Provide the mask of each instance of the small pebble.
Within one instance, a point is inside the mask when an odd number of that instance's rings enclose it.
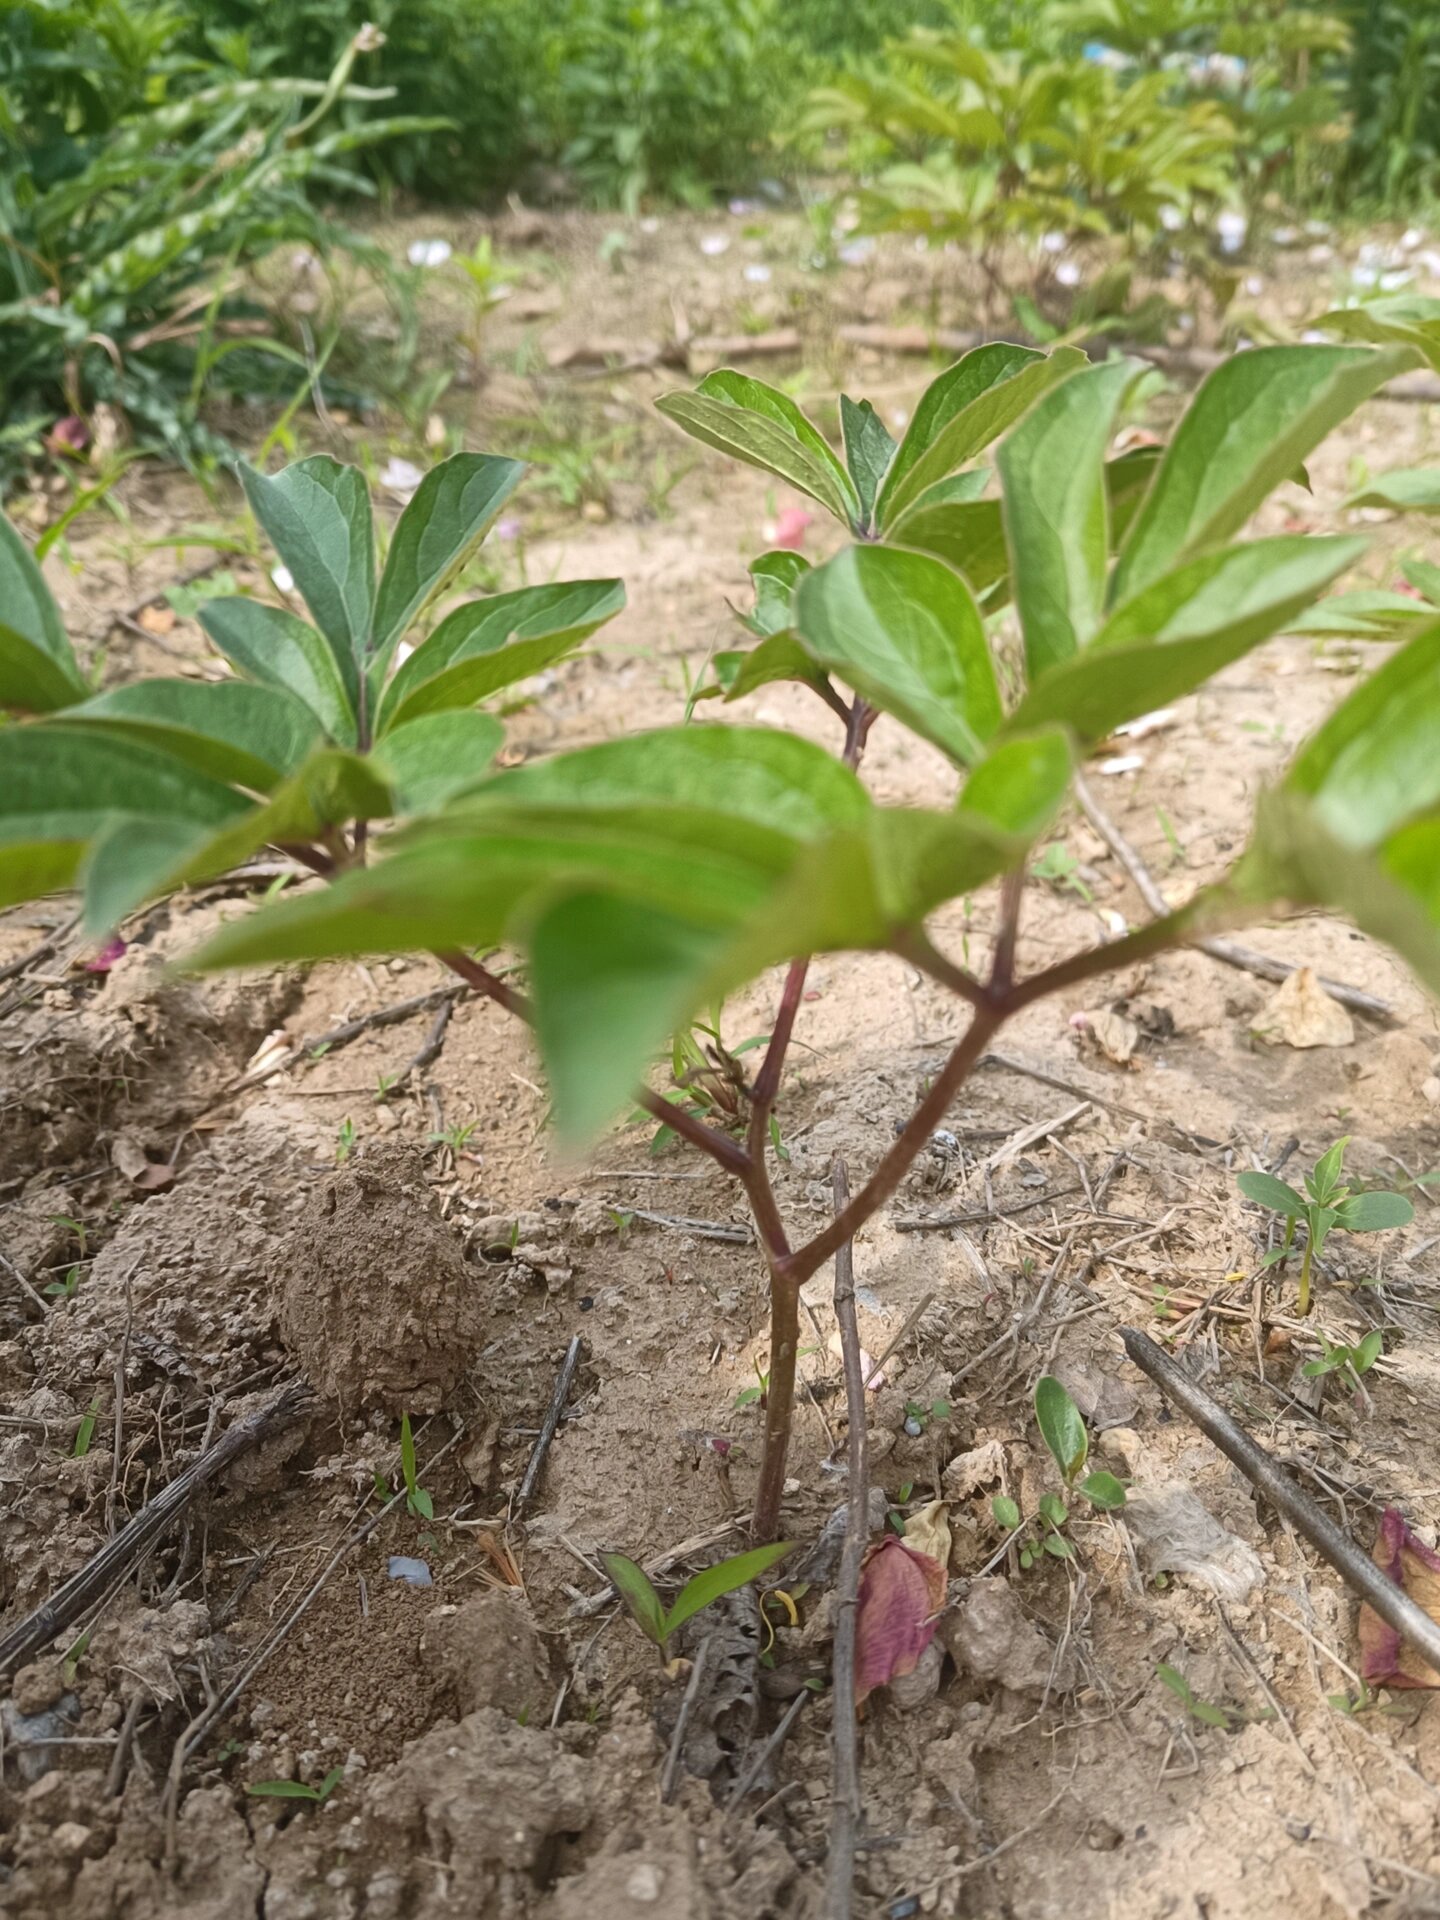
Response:
[[[920,1438],[924,1430],[919,1419],[913,1416],[908,1416],[904,1422],[904,1433],[911,1438]]]
[[[388,1561],[388,1571],[391,1579],[400,1579],[415,1587],[428,1588],[433,1585],[431,1573],[427,1564],[421,1560],[407,1556],[391,1555]]]

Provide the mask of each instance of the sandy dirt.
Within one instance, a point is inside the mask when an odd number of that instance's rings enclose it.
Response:
[[[736,1547],[758,1467],[762,1414],[749,1392],[768,1365],[763,1272],[740,1195],[704,1162],[619,1128],[582,1164],[558,1156],[528,1042],[492,1005],[458,999],[436,1058],[377,1101],[434,1032],[435,1001],[238,1094],[232,1088],[270,1035],[307,1039],[448,984],[433,960],[331,965],[198,984],[166,969],[222,920],[247,912],[263,881],[214,886],[134,917],[121,963],[96,975],[75,933],[0,997],[0,1633],[19,1622],[226,1426],[303,1372],[316,1407],[207,1491],[98,1615],[13,1676],[0,1710],[0,1913],[95,1920],[393,1920],[611,1920],[651,1912],[729,1920],[819,1912],[829,1828],[829,1700],[817,1691],[736,1807],[734,1783],[807,1679],[828,1673],[828,1577],[818,1562],[793,1624],[733,1605],[714,1615],[724,1681],[687,1734],[673,1803],[658,1788],[682,1689],[603,1594],[602,1550],[647,1559],[690,1541],[687,1569]],[[1268,1041],[1270,983],[1181,953],[1026,1013],[967,1086],[930,1153],[856,1242],[862,1341],[877,1357],[900,1337],[869,1416],[874,1477],[891,1508],[945,1498],[953,1532],[950,1608],[921,1684],[864,1709],[865,1916],[1248,1920],[1440,1913],[1440,1711],[1425,1693],[1340,1712],[1358,1661],[1354,1605],[1336,1578],[1123,1357],[1120,1325],[1177,1335],[1191,1368],[1364,1544],[1392,1501],[1430,1534],[1440,1520],[1440,1231],[1423,1188],[1410,1229],[1327,1249],[1313,1329],[1294,1320],[1292,1282],[1256,1279],[1268,1228],[1234,1188],[1244,1166],[1306,1166],[1342,1132],[1358,1173],[1402,1181],[1440,1158],[1437,1012],[1386,954],[1339,923],[1317,916],[1251,930],[1252,945],[1384,996],[1394,1022],[1357,1021],[1347,1044],[1301,1051]],[[542,369],[586,343],[799,326],[810,402],[846,386],[901,411],[925,384],[925,363],[844,346],[843,321],[967,323],[963,265],[883,248],[859,270],[804,274],[800,226],[721,215],[629,228],[620,272],[601,257],[606,222],[507,215],[499,234],[519,284],[485,336],[494,371],[438,403],[471,445],[511,450],[517,430],[592,449],[578,498],[522,493],[516,537],[491,543],[498,582],[623,574],[630,608],[510,723],[525,757],[677,720],[784,495],[667,433],[647,404],[679,374]],[[1350,649],[1282,638],[1231,669],[1135,747],[1137,770],[1091,778],[1105,807],[1177,902],[1234,858],[1253,796],[1363,664]],[[957,1004],[896,959],[826,957],[813,967],[783,1093],[776,1193],[796,1235],[824,1220],[835,1153],[864,1178],[961,1029]],[[1126,1516],[1076,1518],[1074,1561],[998,1562],[992,1495],[1033,1501],[1054,1482],[1028,1403],[1040,1372],[1056,1371],[1091,1420],[1097,1454],[1135,1488]],[[111,618],[174,582],[195,556],[125,544],[92,521],[54,578],[83,641],[110,644],[107,671],[214,672],[197,626],[114,630]],[[785,1526],[808,1550],[843,1499],[843,1402],[826,1270],[812,1283]],[[1355,474],[1427,459],[1428,408],[1376,402],[1267,508],[1265,527],[1337,527]],[[1145,911],[1107,847],[1077,814],[1063,825],[1074,878],[1032,890],[1021,959],[1038,965]],[[940,758],[882,720],[864,774],[882,799],[944,805],[954,781]],[[1357,1395],[1302,1379],[1319,1331],[1347,1342],[1383,1323],[1388,1354]],[[126,501],[148,540],[215,512],[186,482],[136,473]],[[513,1504],[571,1336],[584,1341],[565,1416],[526,1511]],[[829,716],[780,687],[723,713],[831,740]],[[995,906],[987,893],[937,916],[937,943],[984,956]],[[1267,310],[1294,325],[1329,297],[1280,261],[1265,272]],[[165,1802],[176,1741],[267,1644],[273,1650],[203,1736]],[[0,918],[0,965],[70,918],[53,901]],[[768,975],[726,1009],[731,1042],[768,1029],[780,988]],[[1133,1058],[1117,1065],[1075,1017],[1119,1008],[1139,1029]],[[1389,585],[1411,530],[1376,521],[1366,580]],[[248,1792],[261,1781],[322,1782],[342,1770],[324,1804]],[[412,1416],[423,1502],[406,1510],[399,1415]],[[1156,1676],[1165,1664],[1227,1722],[1205,1725]],[[466,367],[437,290],[428,345]],[[415,442],[383,423],[366,443],[378,463]],[[395,1577],[393,1556],[420,1562],[428,1586]]]

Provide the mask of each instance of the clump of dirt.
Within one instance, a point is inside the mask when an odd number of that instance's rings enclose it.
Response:
[[[378,1408],[393,1414],[436,1412],[459,1383],[483,1339],[486,1323],[481,1270],[467,1264],[456,1236],[439,1218],[417,1154],[408,1146],[381,1140],[370,1144],[321,1183],[275,1257],[281,1280],[281,1326],[286,1345],[316,1390],[347,1408]]]

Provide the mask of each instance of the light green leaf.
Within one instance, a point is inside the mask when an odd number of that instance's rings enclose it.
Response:
[[[428,812],[484,780],[505,737],[502,723],[493,715],[464,709],[432,714],[398,725],[383,736],[369,757],[394,789],[396,814],[403,815]]]
[[[1127,1503],[1125,1487],[1115,1475],[1105,1470],[1096,1470],[1080,1481],[1077,1489],[1093,1506],[1102,1511],[1111,1511],[1123,1508]]]
[[[88,838],[112,817],[125,814],[217,826],[248,811],[251,803],[224,784],[132,740],[113,737],[59,720],[0,729],[0,837],[8,841],[30,838]],[[30,835],[29,826],[44,821],[44,832]]]
[[[1403,293],[1325,314],[1316,324],[1328,332],[1344,337],[1389,345],[1408,346],[1425,359],[1433,369],[1440,372],[1440,300],[1412,293]]]
[[[1004,833],[1029,843],[1051,825],[1069,790],[1074,768],[1068,733],[1060,726],[999,741],[973,771],[961,792],[956,810],[960,815],[981,818]]]
[[[1037,1422],[1046,1445],[1068,1483],[1084,1468],[1088,1452],[1088,1437],[1084,1422],[1073,1400],[1059,1380],[1047,1374],[1037,1381],[1034,1398]]]
[[[180,821],[133,817],[119,819],[102,830],[87,850],[79,872],[84,894],[84,927],[91,936],[104,935],[150,898],[162,894],[209,836],[205,829]]]
[[[550,757],[502,774],[466,803],[468,809],[492,800],[505,806],[614,808],[645,805],[702,809],[720,806],[728,815],[799,838],[817,838],[833,827],[865,820],[873,806],[856,774],[822,749],[801,737],[763,728],[691,725],[656,730]]]
[[[666,1631],[669,1636],[692,1617],[721,1597],[755,1581],[794,1549],[793,1541],[768,1544],[734,1556],[694,1575],[681,1590],[666,1619]]]
[[[1377,845],[1358,849],[1351,839],[1338,837],[1319,815],[1314,799],[1287,786],[1260,796],[1253,835],[1246,853],[1219,890],[1220,901],[1232,918],[1273,910],[1278,904],[1321,907],[1348,915],[1357,926],[1398,953],[1432,992],[1440,994],[1440,811],[1410,820]]]
[[[874,705],[891,713],[963,765],[975,762],[1002,719],[998,690],[984,626],[969,589],[957,573],[929,555],[883,546],[850,547],[803,578],[795,598],[796,631],[808,651]]]
[[[1085,355],[1075,348],[1060,348],[1048,356],[1029,349],[995,342],[972,351],[933,383],[921,400],[890,469],[877,504],[879,523],[886,529],[928,490],[974,457],[1008,429],[1043,392],[1087,365]]]
[[[8,838],[5,822],[0,818],[0,906],[8,906],[72,887],[86,848],[86,840],[77,833],[67,836],[58,830],[52,838],[38,837],[34,839]],[[43,829],[44,822],[37,824],[37,833]]]
[[[429,471],[395,525],[376,601],[371,649],[372,697],[377,688],[373,676],[382,674],[394,647],[416,618],[470,560],[524,473],[524,463],[504,458],[460,452]]]
[[[1380,1231],[1406,1226],[1414,1220],[1414,1208],[1410,1201],[1398,1193],[1377,1191],[1357,1193],[1338,1207],[1338,1225],[1344,1230],[1354,1232]]]
[[[795,863],[800,844],[789,835],[721,813],[685,806],[504,806],[470,796],[445,821],[411,829],[396,848],[369,868],[345,875],[326,890],[278,902],[217,934],[193,960],[202,969],[272,960],[477,946],[503,939],[526,903],[580,889],[602,889],[663,908],[700,925],[734,925],[753,912]]]
[[[843,394],[839,403],[847,467],[859,499],[859,518],[862,526],[869,527],[873,520],[876,496],[895,450],[895,442],[869,400],[858,403]]]
[[[1260,1171],[1244,1171],[1237,1176],[1237,1187],[1245,1198],[1287,1218],[1303,1218],[1308,1203],[1292,1186],[1276,1177]]]
[[[221,654],[251,680],[294,694],[318,717],[329,739],[342,746],[356,743],[356,721],[351,697],[331,649],[315,629],[288,611],[245,597],[236,596],[207,602],[198,609],[197,620]]]
[[[623,1554],[603,1553],[601,1559],[608,1576],[636,1622],[657,1647],[663,1648],[665,1637],[665,1619],[663,1606],[648,1578],[638,1564]]]
[[[1135,366],[1122,360],[1079,372],[1043,396],[1002,444],[998,456],[1012,585],[1023,632],[1028,675],[1032,683],[1088,643],[1102,619],[1109,548],[1108,503],[1104,457],[1124,393],[1136,376]]]
[[[859,515],[859,500],[848,473],[824,439],[791,400],[765,384],[727,369],[708,375],[695,392],[664,395],[656,403],[657,409],[695,438],[753,466],[777,475],[820,503],[848,525]]]
[[[1365,552],[1363,539],[1283,536],[1233,547],[1195,559],[1161,577],[1115,611],[1085,650],[1065,661],[1028,690],[1006,727],[1018,731],[1054,721],[1068,724],[1084,744],[1101,739],[1118,726],[1190,692],[1273,633],[1287,630],[1296,615]]]
[[[474,703],[542,670],[574,649],[625,606],[625,588],[619,580],[586,580],[528,588],[471,602],[454,609],[397,670],[380,700],[376,728],[382,733],[402,720]]]
[[[1369,508],[1387,508],[1402,512],[1413,510],[1440,511],[1440,469],[1391,470],[1373,479],[1344,503],[1346,509]]]
[[[0,513],[0,707],[35,713],[49,712],[83,698],[86,690],[59,613],[38,565],[19,533],[5,516]]]
[[[1261,504],[1326,435],[1387,380],[1413,364],[1413,355],[1401,348],[1378,351],[1349,347],[1300,346],[1258,348],[1233,356],[1207,377],[1178,427],[1133,524],[1115,572],[1113,599],[1121,602],[1188,557],[1237,533]]]
[[[1341,842],[1358,848],[1373,845],[1411,816],[1440,802],[1440,620],[1411,639],[1355,690],[1304,745],[1286,775],[1286,789],[1312,798],[1316,818]]]
[[[265,792],[296,767],[319,740],[322,730],[318,716],[298,698],[272,687],[237,681],[208,683],[177,679],[152,679],[116,687],[69,711],[66,725],[83,725],[127,737],[173,756],[219,779]]]
[[[723,936],[712,926],[699,927],[658,907],[601,893],[580,892],[559,900],[542,912],[527,941],[535,1007],[535,1030],[546,1069],[557,1131],[564,1142],[577,1146],[600,1131],[630,1097],[637,1072],[685,1019],[694,982],[712,959]]]
[[[265,845],[308,844],[323,836],[328,827],[345,826],[358,819],[387,819],[393,810],[393,796],[377,765],[341,748],[321,747],[274,791],[266,802],[205,843],[168,884],[177,885],[223,872],[243,861]]]
[[[1408,583],[1424,596],[1431,606],[1440,611],[1440,567],[1432,562],[1411,558],[1402,562],[1402,570]]]
[[[742,617],[747,627],[762,638],[787,630],[791,626],[793,596],[800,579],[810,568],[810,562],[800,553],[789,550],[771,550],[758,556],[748,568],[755,592],[755,603],[751,613]]]
[[[365,481],[359,470],[322,455],[296,462],[270,478],[242,461],[239,475],[253,511],[294,580],[331,650],[353,706],[358,706],[360,667],[370,645],[375,601],[375,572],[373,526]]]
[[[1329,596],[1294,619],[1287,629],[1290,633],[1386,642],[1407,637],[1435,618],[1436,607],[1406,595],[1385,590],[1361,589]]]

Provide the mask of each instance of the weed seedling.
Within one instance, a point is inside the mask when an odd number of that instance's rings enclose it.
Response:
[[[1272,1174],[1256,1171],[1242,1172],[1236,1182],[1244,1197],[1282,1217],[1287,1224],[1282,1246],[1266,1254],[1262,1267],[1285,1262],[1292,1252],[1297,1226],[1303,1224],[1307,1232],[1298,1288],[1297,1311],[1302,1318],[1310,1312],[1312,1263],[1322,1250],[1329,1232],[1336,1227],[1348,1232],[1380,1231],[1407,1225],[1414,1217],[1413,1205],[1401,1194],[1381,1190],[1355,1191],[1344,1181],[1343,1158],[1349,1135],[1333,1143],[1304,1178],[1304,1195]]]
[[[408,1414],[402,1416],[400,1441],[402,1473],[406,1492],[406,1511],[413,1517],[427,1521],[433,1519],[433,1502],[430,1493],[419,1485],[414,1440]]]
[[[1189,1715],[1204,1725],[1217,1728],[1233,1734],[1251,1717],[1241,1710],[1225,1705],[1217,1705],[1198,1698],[1184,1676],[1172,1666],[1162,1664],[1156,1669],[1157,1676],[1165,1687],[1178,1699]]]
[[[733,1556],[693,1576],[682,1588],[668,1613],[643,1568],[619,1552],[601,1555],[607,1573],[635,1622],[655,1646],[662,1661],[668,1660],[667,1641],[685,1622],[725,1595],[750,1583],[792,1550],[794,1542],[776,1542]]]
[[[1036,879],[1050,883],[1059,889],[1073,893],[1088,905],[1094,905],[1094,894],[1079,874],[1079,863],[1064,843],[1054,842],[1045,847],[1032,865],[1031,872]]]
[[[97,1423],[99,1401],[97,1397],[91,1403],[78,1428],[72,1451],[72,1458],[82,1458],[89,1453]]]
[[[1374,1329],[1354,1346],[1331,1343],[1322,1336],[1322,1357],[1306,1362],[1302,1371],[1307,1378],[1320,1378],[1341,1370],[1348,1370],[1358,1383],[1360,1376],[1371,1369],[1384,1352],[1382,1329]]]
[[[335,1154],[336,1165],[343,1165],[348,1161],[354,1150],[356,1142],[356,1130],[353,1120],[347,1116],[342,1122],[338,1130]]]
[[[63,1279],[52,1281],[44,1287],[43,1292],[48,1297],[67,1300],[73,1298],[80,1284],[81,1268],[76,1263],[68,1268]]]
[[[252,1797],[298,1800],[317,1805],[324,1805],[344,1776],[344,1767],[335,1767],[328,1772],[318,1786],[287,1779],[276,1779],[246,1784],[245,1792]]]

